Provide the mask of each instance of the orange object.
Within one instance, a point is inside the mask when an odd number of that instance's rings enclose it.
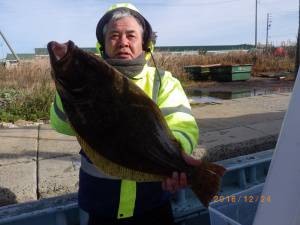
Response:
[[[282,47],[277,47],[279,48],[276,48],[273,54],[275,55],[273,56],[284,57],[288,54],[287,53],[286,50]]]

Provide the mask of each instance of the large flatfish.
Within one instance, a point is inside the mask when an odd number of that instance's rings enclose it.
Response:
[[[187,164],[182,155],[182,147],[172,134],[158,106],[134,83],[100,58],[84,51],[76,46],[73,42],[69,41],[63,45],[56,42],[49,42],[48,48],[52,70],[52,76],[69,122],[76,134],[77,139],[89,159],[100,169],[109,175],[140,182],[145,181],[161,181],[167,177],[171,177],[174,171],[186,172],[188,183],[192,189],[206,207],[219,188],[220,180],[225,171],[223,167],[213,163],[203,161],[198,167]]]

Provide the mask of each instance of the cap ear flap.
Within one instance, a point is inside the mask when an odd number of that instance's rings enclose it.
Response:
[[[104,46],[103,46],[98,42],[96,42],[96,53],[97,53],[101,56],[103,56],[104,50]]]
[[[96,45],[97,49],[98,47],[101,55],[102,54],[103,55],[104,50],[104,46],[105,38],[103,32],[104,25],[108,23],[112,16],[112,14],[114,10],[110,10],[112,11],[107,12],[99,21],[96,28],[96,36],[98,45]],[[99,47],[98,46],[99,44]]]
[[[144,45],[143,49],[146,53],[149,52],[153,52],[154,50],[154,45],[151,40],[150,43],[149,41],[147,45]]]
[[[143,17],[142,17],[144,20],[144,29],[143,46],[143,50],[147,52],[153,51],[154,50],[154,46],[156,42],[156,36],[157,38],[156,32],[153,32],[152,28],[149,22]]]

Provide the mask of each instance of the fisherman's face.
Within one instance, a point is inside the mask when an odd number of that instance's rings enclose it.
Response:
[[[115,21],[110,21],[107,26],[107,31],[105,37],[105,52],[110,58],[119,59],[127,59],[129,60],[137,58],[143,51],[142,46],[142,29],[134,17],[128,16],[119,19]]]

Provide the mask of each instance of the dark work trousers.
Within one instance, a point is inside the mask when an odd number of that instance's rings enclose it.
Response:
[[[88,225],[161,225],[159,224],[168,225],[175,225],[173,218],[171,206],[169,202],[167,202],[167,203],[159,207],[144,213],[144,214],[128,218],[120,219],[107,220],[107,219],[101,217],[97,217],[97,215],[91,214],[89,214],[89,221]]]

